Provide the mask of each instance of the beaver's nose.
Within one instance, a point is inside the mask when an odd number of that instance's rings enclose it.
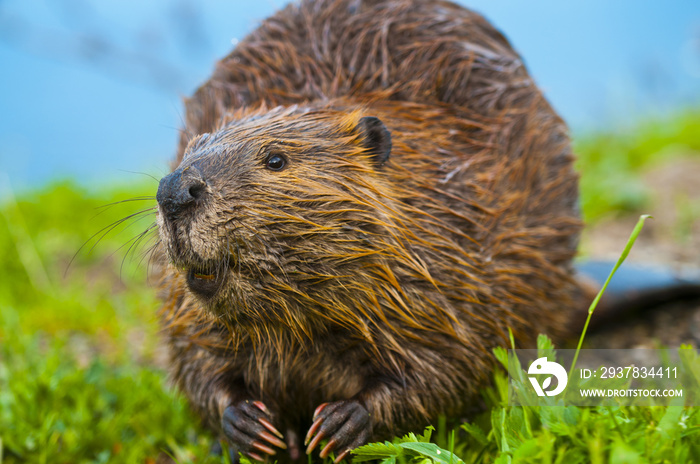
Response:
[[[182,169],[179,169],[161,179],[157,193],[156,198],[163,212],[172,219],[184,210],[196,204],[198,200],[203,199],[207,193],[207,185],[200,171],[195,166],[189,166]]]

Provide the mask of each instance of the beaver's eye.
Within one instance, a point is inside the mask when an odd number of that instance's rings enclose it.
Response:
[[[286,166],[287,162],[286,158],[279,154],[270,154],[267,158],[265,164],[268,169],[275,171],[281,171]]]

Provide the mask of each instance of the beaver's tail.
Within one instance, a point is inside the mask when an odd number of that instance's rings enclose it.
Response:
[[[669,267],[623,263],[612,278],[591,319],[590,328],[602,327],[611,323],[623,321],[627,318],[636,317],[663,304],[673,302],[700,298],[700,269],[686,269],[676,270]],[[585,290],[587,305],[593,300],[607,278],[615,263],[603,261],[585,261],[576,264],[578,278]],[[577,327],[580,332],[588,312],[583,311],[572,322],[572,328]]]

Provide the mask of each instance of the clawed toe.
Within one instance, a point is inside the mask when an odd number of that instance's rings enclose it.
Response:
[[[321,404],[314,413],[314,421],[307,434],[305,441],[307,445],[306,454],[311,453],[319,444],[323,440],[327,438],[328,442],[320,452],[320,458],[327,458],[331,452],[336,452],[335,462],[338,463],[347,457],[351,450],[365,443],[371,434],[371,426],[369,413],[365,407],[355,400]]]
[[[225,409],[222,419],[222,429],[227,440],[235,447],[235,451],[259,461],[265,461],[264,455],[271,456],[276,454],[276,448],[286,449],[287,446],[283,440],[283,435],[273,426],[267,406],[258,401],[242,401]]]

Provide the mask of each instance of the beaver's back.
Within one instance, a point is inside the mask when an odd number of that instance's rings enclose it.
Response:
[[[503,36],[478,14],[446,1],[418,0],[305,0],[290,5],[269,18],[237,45],[233,52],[219,62],[210,79],[186,103],[186,127],[180,148],[180,157],[190,135],[208,132],[217,126],[222,115],[234,108],[266,104],[271,107],[339,97],[361,96],[381,91],[384,99],[429,103],[440,102],[465,108],[477,115],[498,116],[504,111],[528,107],[540,93],[527,73],[521,60]]]

